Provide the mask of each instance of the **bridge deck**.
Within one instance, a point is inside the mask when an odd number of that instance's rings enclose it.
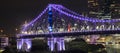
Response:
[[[30,35],[23,35],[20,37],[18,38],[29,38],[42,37],[61,37],[70,36],[74,36],[87,35],[95,35],[102,34],[100,35],[105,34],[120,34],[120,30],[110,30],[106,31],[92,31],[86,32],[88,31],[84,32],[73,32],[59,33],[54,33],[40,34],[36,34],[32,35],[34,34]]]

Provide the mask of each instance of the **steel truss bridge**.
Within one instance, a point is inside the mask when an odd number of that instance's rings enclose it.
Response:
[[[18,49],[21,49],[23,44],[24,45],[26,44],[24,44],[25,42],[28,46],[28,49],[30,49],[32,43],[31,43],[30,39],[27,38],[42,37],[48,37],[48,44],[52,52],[54,49],[54,43],[58,43],[59,47],[58,47],[59,49],[57,50],[65,50],[64,40],[64,36],[72,36],[87,35],[102,34],[120,34],[120,19],[100,19],[88,17],[86,17],[82,15],[76,13],[68,9],[61,5],[57,4],[49,4],[35,19],[30,22],[25,24],[22,28],[21,33],[17,35],[17,38],[20,38],[17,45]],[[48,22],[49,17],[48,13],[49,11],[49,7],[51,7],[52,13],[52,22],[53,20],[52,25],[52,32],[49,32],[49,26],[50,24]]]

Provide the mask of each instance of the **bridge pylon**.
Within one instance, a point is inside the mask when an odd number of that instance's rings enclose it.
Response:
[[[51,33],[51,38],[48,38],[48,45],[51,51],[55,51],[57,48],[57,51],[65,50],[64,38],[61,38],[57,37],[57,38],[52,36],[52,35]],[[49,28],[48,26],[49,32],[50,34],[52,31],[52,27],[53,23],[52,19],[53,21],[52,14],[53,16],[51,5],[49,5],[49,9],[48,14],[49,15],[48,18]]]

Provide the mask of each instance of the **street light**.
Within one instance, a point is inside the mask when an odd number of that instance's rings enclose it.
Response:
[[[76,22],[74,25],[75,26],[77,26]]]
[[[105,43],[105,38],[104,37],[101,38],[103,43],[104,41]]]
[[[88,42],[90,42],[90,39],[88,38],[85,40]]]
[[[0,32],[1,36],[3,32],[4,32],[1,28]]]
[[[15,30],[18,31],[17,27]]]
[[[0,32],[3,33],[3,30],[1,28]]]

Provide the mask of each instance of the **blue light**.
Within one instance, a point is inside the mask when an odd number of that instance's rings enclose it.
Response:
[[[49,11],[48,14],[51,15],[52,15],[52,11]]]
[[[48,28],[51,33],[52,31],[52,27],[49,26]]]
[[[81,22],[81,20],[88,21],[95,23],[99,23],[97,22],[102,23],[103,21],[103,23],[107,22],[105,23],[119,22],[120,20],[115,19],[109,20],[105,20],[97,19],[86,17],[80,15],[76,15],[76,13],[75,13],[71,11],[72,12],[67,12],[67,10],[61,5],[57,5],[53,4],[55,5],[51,5],[46,8],[38,17],[31,21],[28,25],[24,27],[23,31],[25,31],[26,30],[27,32],[27,29],[31,27],[32,26],[34,26],[34,23],[43,16],[44,16],[44,15],[47,11],[49,15],[48,21],[49,23],[49,27],[48,28],[49,32],[55,33],[51,31],[53,31],[52,24],[53,24],[52,19],[52,11],[53,9],[60,12],[62,14],[68,16],[66,17],[76,18],[74,19],[79,19]],[[96,30],[91,30],[93,29],[89,30],[87,30],[83,29],[85,30],[75,31],[70,31],[73,32],[90,32],[94,31],[92,32],[97,31],[107,31],[107,29],[103,30],[98,30],[100,29]],[[29,49],[31,46],[31,42],[26,42],[29,44],[28,47]],[[57,33],[70,33],[68,32],[64,32],[66,31],[62,32],[54,32]],[[120,27],[118,27],[113,30],[120,30]],[[63,42],[62,46],[65,47],[64,42]],[[21,45],[19,45],[19,48],[21,48]],[[112,30],[114,29],[110,29],[108,31]],[[36,32],[35,35],[37,34]],[[47,34],[47,33],[43,33],[46,34]],[[20,43],[22,44],[21,41]],[[48,11],[48,10],[49,10],[50,11]],[[73,13],[73,14],[72,15],[72,13]],[[48,33],[48,34],[49,34],[50,33]],[[26,33],[26,35],[27,35],[27,34]],[[61,47],[61,46],[60,45],[60,47]],[[65,48],[64,47],[64,49],[65,49]]]
[[[52,9],[50,4],[48,7],[50,12]]]

